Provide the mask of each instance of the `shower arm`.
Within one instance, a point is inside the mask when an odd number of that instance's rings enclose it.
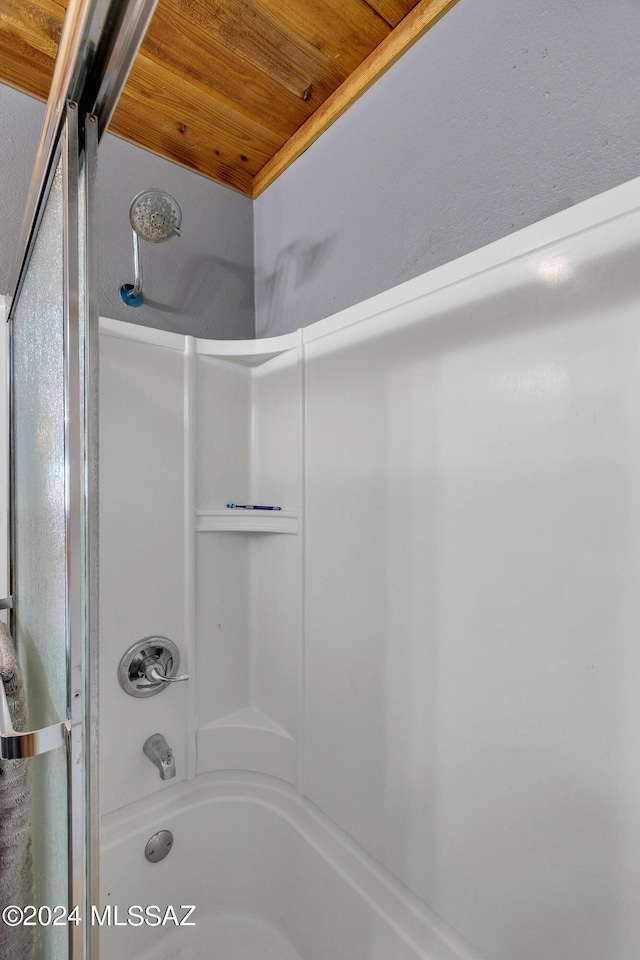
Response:
[[[137,297],[142,293],[143,281],[143,277],[140,250],[140,240],[135,230],[132,230],[133,238],[134,262],[134,287],[130,297]]]

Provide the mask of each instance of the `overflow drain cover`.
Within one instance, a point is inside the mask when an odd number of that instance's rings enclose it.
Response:
[[[155,863],[164,859],[169,853],[173,844],[173,834],[168,830],[161,830],[154,834],[148,841],[145,847],[145,856],[148,861]]]

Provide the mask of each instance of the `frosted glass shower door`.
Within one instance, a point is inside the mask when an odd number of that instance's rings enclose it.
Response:
[[[91,785],[88,776],[90,698],[87,663],[89,645],[91,596],[90,568],[93,551],[89,534],[88,491],[92,460],[87,440],[90,416],[87,398],[88,361],[86,195],[89,173],[86,150],[78,148],[77,111],[74,104],[68,110],[61,154],[10,319],[11,395],[11,588],[13,600],[12,629],[25,679],[29,730],[61,729],[61,743],[36,755],[26,754],[31,776],[31,827],[33,862],[32,903],[42,909],[35,931],[35,960],[80,960],[89,956],[87,914],[90,864],[89,815]],[[59,919],[71,913],[79,922],[49,923],[49,907]]]
[[[15,540],[14,563],[16,636],[29,697],[28,725],[33,730],[66,719],[65,592],[65,483],[63,385],[62,178],[59,167],[12,324],[13,352],[14,442],[14,494]],[[67,783],[65,750],[57,749],[29,759],[32,777],[33,837],[36,905],[67,903]],[[67,955],[67,927],[59,926],[47,931],[47,952],[57,959]]]

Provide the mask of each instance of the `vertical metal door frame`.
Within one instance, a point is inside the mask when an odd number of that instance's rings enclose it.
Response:
[[[67,745],[69,848],[68,907],[78,906],[83,923],[69,925],[69,960],[98,960],[100,927],[91,927],[91,904],[98,904],[98,839],[99,817],[97,767],[98,733],[98,427],[98,332],[96,232],[97,212],[97,147],[111,117],[158,0],[69,0],[45,117],[7,297],[7,320],[12,319],[62,149],[63,159],[65,494],[67,715],[58,732]],[[10,593],[19,607],[19,594],[15,566],[15,432],[12,413],[14,392],[10,374],[7,380],[9,434],[10,546]],[[9,323],[8,368],[12,362],[14,337]],[[15,639],[16,614],[13,610],[10,621]]]
[[[98,122],[94,116],[79,117],[76,103],[68,103],[63,152],[64,227],[63,232],[64,254],[65,472],[66,493],[67,639],[67,716],[69,723],[68,762],[69,906],[78,906],[84,923],[70,926],[70,960],[99,956],[99,928],[91,925],[91,906],[98,903],[98,836],[99,832],[98,777],[98,353],[97,256],[97,218],[96,205]]]
[[[98,337],[98,312],[96,296],[96,232],[97,120],[91,116],[80,122],[76,103],[68,103],[61,141],[63,206],[63,336],[65,577],[66,715],[62,725],[67,735],[43,749],[65,746],[67,755],[68,909],[76,907],[83,922],[68,925],[69,960],[97,959],[99,951],[98,931],[91,926],[91,905],[98,903],[97,669],[98,651],[98,507],[97,503]],[[13,378],[13,326],[10,322],[8,394],[10,465],[10,584],[15,603],[11,612],[11,628],[16,640],[21,586],[17,581],[16,551],[17,547],[16,474],[17,460]]]
[[[78,907],[83,918],[88,920],[86,910],[91,898],[87,894],[86,844],[85,825],[88,813],[86,803],[85,733],[86,693],[84,686],[84,672],[86,640],[84,610],[87,587],[84,559],[83,523],[85,514],[82,454],[80,326],[83,321],[80,304],[80,248],[79,229],[80,207],[80,153],[78,111],[76,103],[68,102],[63,136],[63,218],[64,398],[66,599],[67,713],[69,735],[67,748],[69,908]],[[69,924],[69,960],[84,957],[84,924]]]
[[[85,274],[84,295],[84,317],[82,353],[84,367],[82,409],[84,446],[83,453],[85,497],[84,537],[84,563],[86,588],[84,614],[84,633],[86,640],[84,672],[85,734],[85,849],[86,909],[91,911],[91,904],[99,904],[99,790],[98,765],[99,671],[99,583],[98,579],[99,557],[98,425],[99,421],[99,343],[97,199],[98,153],[98,119],[93,114],[84,117],[84,228],[85,246],[82,266]],[[87,919],[84,926],[86,958],[98,960],[100,927],[91,925]]]

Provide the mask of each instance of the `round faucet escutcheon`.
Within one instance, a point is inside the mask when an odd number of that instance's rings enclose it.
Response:
[[[127,650],[121,659],[118,670],[118,680],[121,687],[128,695],[138,698],[146,698],[155,695],[168,688],[171,684],[188,680],[188,674],[178,675],[180,655],[177,645],[167,637],[159,636],[148,636],[138,641]]]

